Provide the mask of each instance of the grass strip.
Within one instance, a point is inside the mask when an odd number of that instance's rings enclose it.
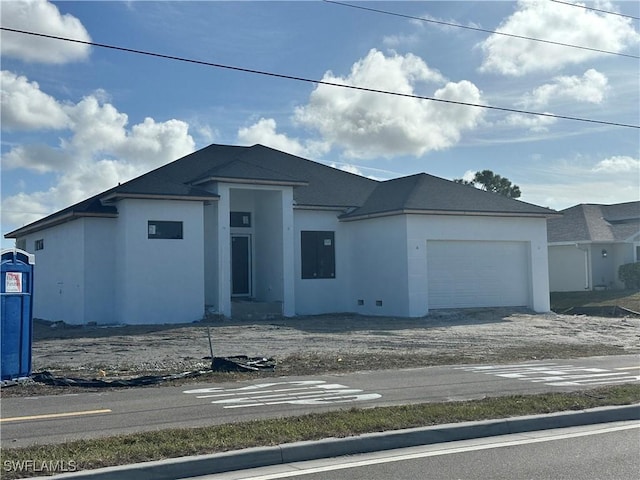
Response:
[[[607,406],[640,403],[640,385],[631,384],[604,387],[578,392],[490,397],[479,400],[421,404],[363,409],[355,408],[330,412],[196,428],[174,429],[115,436],[99,439],[76,441],[59,444],[2,449],[2,479],[12,479],[47,474],[42,471],[33,471],[8,468],[26,461],[33,465],[56,461],[71,462],[79,470],[90,469],[192,455],[206,454],[260,446],[269,446],[305,440],[317,440],[330,437],[344,437],[367,433],[460,422],[485,420]]]

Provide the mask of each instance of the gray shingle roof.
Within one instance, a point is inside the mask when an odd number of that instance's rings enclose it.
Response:
[[[294,186],[294,200],[297,206],[331,208],[350,211],[341,218],[352,220],[364,216],[405,211],[421,211],[523,215],[554,215],[554,211],[534,205],[510,199],[423,173],[382,182],[370,179],[260,145],[250,147],[219,145],[213,144],[104,192],[5,235],[10,239],[77,216],[90,215],[115,216],[118,210],[107,202],[120,197],[163,197],[196,200],[214,199],[219,196],[203,188],[207,181],[230,181],[290,185]]]
[[[594,204],[580,204],[561,211],[563,217],[548,219],[548,239],[549,243],[570,242],[590,242],[603,243],[624,241],[640,231],[640,202],[628,202],[617,204],[608,205]]]
[[[344,219],[351,219],[373,215],[381,215],[404,211],[419,211],[476,214],[484,213],[493,214],[526,215],[553,215],[557,213],[552,210],[505,197],[501,195],[480,190],[472,186],[460,184],[424,173],[413,175],[381,182],[362,206],[340,217]]]

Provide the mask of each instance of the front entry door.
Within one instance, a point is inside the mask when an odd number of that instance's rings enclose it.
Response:
[[[232,244],[231,247],[232,267],[231,271],[232,275],[232,295],[241,296],[251,296],[251,240],[250,235],[232,235],[231,240]]]

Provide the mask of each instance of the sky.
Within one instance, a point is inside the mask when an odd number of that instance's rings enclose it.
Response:
[[[471,178],[476,171],[489,169],[519,185],[523,201],[559,210],[581,203],[614,203],[640,200],[640,4],[636,1],[557,2],[552,0],[478,1],[352,2],[357,8],[329,2],[215,1],[91,1],[1,0],[0,13],[1,27],[160,54],[217,65],[213,66],[5,31],[1,31],[1,230],[4,234],[213,143],[235,145],[262,144],[357,174],[383,180],[424,172],[448,179]],[[399,93],[403,96],[339,87],[328,83]],[[551,114],[545,117],[500,109]],[[2,247],[13,247],[13,240],[2,240]],[[575,117],[593,122],[556,118]],[[545,42],[512,37],[532,37]]]

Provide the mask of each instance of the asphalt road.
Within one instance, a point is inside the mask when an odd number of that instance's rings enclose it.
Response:
[[[504,365],[470,365],[359,372],[339,375],[323,375],[304,377],[274,377],[234,383],[220,384],[195,383],[178,387],[150,387],[64,395],[1,399],[2,448],[54,443],[70,440],[176,427],[191,427],[238,422],[247,420],[297,415],[357,406],[361,407],[462,400],[519,393],[534,393],[552,391],[573,391],[602,385],[640,381],[640,360],[637,355],[597,357],[567,360],[550,360]]]
[[[616,422],[611,423],[492,437],[378,452],[367,454],[294,463],[192,478],[200,480],[273,480],[281,479],[298,480],[361,480],[392,479],[396,480],[431,479],[445,480],[449,479],[500,480],[534,479],[573,480],[591,479],[608,480],[636,480],[640,469],[640,424],[636,422]]]

